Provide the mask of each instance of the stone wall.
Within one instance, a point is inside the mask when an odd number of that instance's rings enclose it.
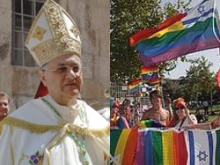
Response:
[[[87,101],[90,105],[97,109],[99,109],[109,105],[109,99],[104,97],[104,90],[110,87],[110,71],[109,48],[109,42],[110,24],[109,20],[110,12],[110,4],[109,0],[90,0],[92,1],[84,0],[57,0],[55,1],[62,5],[73,18],[81,32],[83,45],[82,59],[84,70],[83,74],[84,80],[83,89],[81,95],[83,100]],[[11,65],[11,46],[12,38],[11,34],[12,24],[12,19],[11,0],[1,0],[0,5],[0,20],[2,23],[0,27],[0,90],[8,93],[11,98],[11,102],[10,102],[12,111],[24,104],[29,100],[33,98],[39,84],[39,81],[37,71],[37,67],[24,67]]]

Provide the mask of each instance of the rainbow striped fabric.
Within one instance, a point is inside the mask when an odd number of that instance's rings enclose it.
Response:
[[[137,33],[130,37],[130,45],[135,47],[138,52],[139,52],[141,60],[144,66],[149,66],[161,62],[173,59],[191,53],[199,51],[213,48],[220,47],[219,37],[220,39],[219,30],[219,20],[217,10],[215,6],[214,0],[202,0],[204,1],[192,8],[185,13],[181,13],[170,18],[164,21],[161,25],[156,28],[143,30]]]
[[[142,81],[141,78],[138,78],[134,80],[128,84],[129,89],[132,94],[135,95],[140,95],[140,85]]]
[[[154,128],[146,128],[140,130],[134,129],[130,129],[112,130],[110,135],[111,135],[111,147],[110,151],[111,155],[111,165],[198,165],[220,165],[220,129],[205,131],[207,130],[192,130],[179,132],[173,129],[163,130],[158,129]]]
[[[158,67],[154,65],[155,66],[145,66],[141,67],[141,73],[142,81],[147,83],[151,85],[152,85],[160,83],[159,73],[159,69]]]
[[[156,127],[157,128],[164,127],[166,127],[159,122],[160,121],[152,120],[143,120],[141,121],[140,121],[136,124],[140,127],[138,128],[143,128]]]

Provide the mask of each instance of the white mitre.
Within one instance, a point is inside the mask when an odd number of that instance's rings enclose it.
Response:
[[[32,25],[29,33],[26,40],[25,44],[28,49],[35,60],[37,65],[41,67],[52,59],[58,56],[66,54],[75,54],[81,57],[81,38],[80,33],[75,23],[66,11],[56,3],[52,0],[47,0],[44,4],[39,12],[36,17]]]

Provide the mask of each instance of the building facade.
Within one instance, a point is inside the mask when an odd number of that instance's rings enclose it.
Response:
[[[16,109],[34,97],[39,84],[38,72],[38,68],[28,50],[24,47],[24,42],[35,16],[45,1],[46,0],[0,0],[0,19],[1,23],[0,30],[0,91],[6,92],[10,97],[10,103],[12,111]],[[54,0],[58,3],[68,12],[76,23],[81,33],[82,39],[82,57],[84,82],[81,94],[82,99],[88,102],[94,108],[99,109],[109,105],[109,98],[105,97],[104,92],[105,90],[110,88],[110,73],[109,44],[110,23],[109,19],[110,13],[110,4],[109,0]]]

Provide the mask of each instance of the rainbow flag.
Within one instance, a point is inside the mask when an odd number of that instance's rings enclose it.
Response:
[[[142,78],[138,78],[134,80],[128,84],[128,85],[130,92],[134,95],[140,95],[140,84],[142,80],[140,79]]]
[[[198,165],[220,165],[220,128],[213,130],[193,130],[183,131],[179,132],[174,129],[163,130],[155,128],[146,128],[144,129],[127,129],[113,130],[110,135],[111,137],[110,154],[111,152],[111,165]]]
[[[141,73],[142,81],[145,82],[146,82],[151,85],[160,83],[159,72],[159,68],[156,66],[144,66],[142,67],[141,68]]]
[[[111,143],[110,152],[111,156],[110,163],[112,165],[133,165],[134,159],[135,156],[138,137],[138,130],[136,129],[120,129],[118,130],[111,130],[110,135],[110,145]]]
[[[220,47],[220,38],[219,29],[220,25],[217,10],[215,6],[214,0],[205,0],[185,13],[181,13],[170,18],[166,20],[160,25],[156,28],[143,30],[137,33],[130,37],[130,45],[135,47],[140,54],[140,58],[144,66],[149,66],[161,62],[173,59],[191,53],[203,50],[215,48]]]
[[[184,133],[177,133],[173,131],[156,131],[150,130],[145,133],[145,144],[144,148],[145,158],[145,165],[153,165],[157,164],[164,165],[186,165],[187,159],[188,158],[186,145],[185,142]]]
[[[139,127],[140,128],[156,127],[157,128],[164,127],[166,127],[159,122],[160,121],[152,120],[143,120],[141,122],[140,120],[137,124]]]

